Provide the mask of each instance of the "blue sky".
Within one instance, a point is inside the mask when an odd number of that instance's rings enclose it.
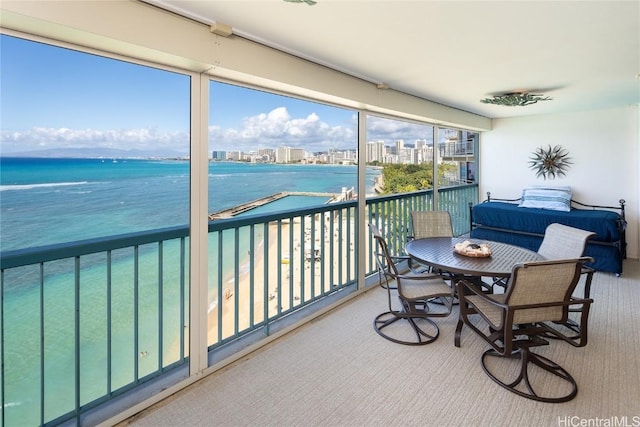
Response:
[[[189,137],[189,76],[92,55],[3,35],[0,39],[0,153],[11,153],[70,148],[89,150],[108,148],[166,153],[171,152],[187,154]],[[357,137],[356,112],[349,110],[216,82],[210,84],[210,149],[248,151],[259,148],[275,148],[282,145],[300,147],[310,151],[325,151],[329,149],[355,149]],[[370,118],[368,122],[368,140],[384,140],[388,145],[400,138],[411,144],[416,139],[429,137],[430,128],[396,121]]]

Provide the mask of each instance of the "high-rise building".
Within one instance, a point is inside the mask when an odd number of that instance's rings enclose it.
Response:
[[[225,160],[227,159],[227,155],[226,151],[218,151],[214,150],[213,152],[212,150],[212,157],[211,155],[212,160]]]
[[[227,159],[230,160],[238,161],[242,160],[243,156],[243,153],[240,151],[231,151],[227,153]]]
[[[259,156],[266,161],[275,161],[275,150],[270,148],[264,148],[258,150],[258,156]]]
[[[404,140],[403,140],[400,139],[395,141],[395,154],[400,155],[398,156],[402,155],[404,148]]]
[[[366,162],[375,162],[373,161],[384,162],[385,160],[385,156],[386,152],[384,144],[384,141],[372,141],[367,143],[366,150],[367,150],[366,155]]]
[[[304,149],[282,146],[277,149],[275,155],[275,159],[276,163],[287,163],[298,162],[304,159],[306,155]]]

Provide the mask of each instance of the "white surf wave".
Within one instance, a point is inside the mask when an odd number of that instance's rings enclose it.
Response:
[[[10,402],[4,403],[4,408],[7,408],[20,406],[24,403],[20,401],[16,401],[18,402]]]
[[[78,182],[69,182],[49,183],[33,184],[11,185],[0,185],[0,191],[21,190],[27,190],[39,188],[45,188],[65,186],[84,185],[90,183],[87,181],[80,181]]]

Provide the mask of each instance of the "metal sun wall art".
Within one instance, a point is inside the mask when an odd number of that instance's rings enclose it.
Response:
[[[558,145],[554,146],[553,148],[549,145],[547,149],[540,147],[533,152],[529,162],[529,167],[536,172],[536,177],[542,177],[546,180],[547,178],[552,179],[566,175],[566,171],[572,163],[567,151]]]

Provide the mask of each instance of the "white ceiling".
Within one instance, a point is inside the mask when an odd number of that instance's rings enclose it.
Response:
[[[280,0],[234,1],[147,0],[152,4],[210,25],[217,22],[232,26],[234,35],[251,39],[375,83],[384,83],[393,89],[492,118],[555,113],[626,106],[640,103],[640,1],[482,1],[318,0],[314,6]],[[523,90],[544,94],[554,99],[523,107],[511,107],[483,104],[479,100],[490,95]]]

